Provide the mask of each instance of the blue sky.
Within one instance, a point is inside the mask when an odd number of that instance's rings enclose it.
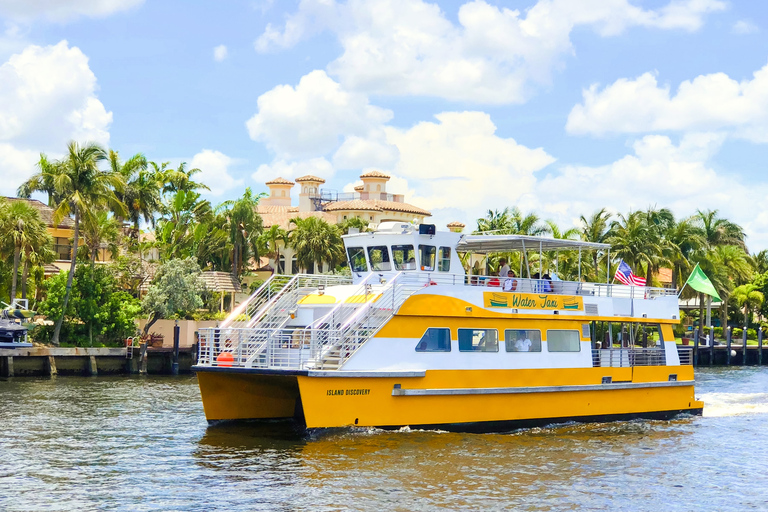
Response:
[[[768,192],[765,164],[768,157],[768,3],[742,0],[547,0],[507,1],[335,0],[210,2],[135,0],[0,0],[0,173],[0,193],[9,194],[33,171],[38,152],[59,155],[69,139],[97,140],[127,156],[140,151],[153,161],[187,162],[202,169],[213,203],[240,195],[246,185],[260,192],[270,177],[294,178],[310,173],[327,178],[327,188],[350,190],[362,170],[381,169],[393,175],[389,189],[432,211],[439,226],[456,219],[470,226],[489,209],[516,205],[569,227],[602,206],[621,212],[653,205],[671,207],[679,217],[712,207],[745,226],[752,251],[768,248],[768,214],[761,205]]]

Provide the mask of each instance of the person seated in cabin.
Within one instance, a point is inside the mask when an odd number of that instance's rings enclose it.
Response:
[[[500,258],[499,262],[500,268],[499,273],[499,277],[508,277],[510,270],[510,268],[505,258]]]
[[[542,284],[542,292],[549,293],[553,292],[552,279],[549,274],[544,274],[542,277],[541,286]]]
[[[416,261],[414,257],[411,257],[404,266],[405,271],[406,270],[411,270],[416,269]]]
[[[530,351],[532,345],[532,341],[527,337],[525,331],[520,331],[518,336],[518,340],[516,341],[515,346],[516,351],[525,352]]]
[[[507,278],[504,282],[503,290],[507,292],[515,291],[517,288],[517,280],[514,271],[509,271]]]

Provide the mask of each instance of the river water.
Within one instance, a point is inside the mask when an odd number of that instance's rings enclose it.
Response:
[[[698,370],[696,395],[705,401],[705,416],[684,418],[669,422],[643,421],[585,425],[576,424],[489,435],[420,431],[340,430],[305,438],[281,435],[276,428],[248,426],[206,427],[195,377],[62,377],[50,379],[15,378],[0,382],[0,511],[142,510],[227,511],[264,510],[502,510],[721,511],[768,510],[768,368],[730,368]]]

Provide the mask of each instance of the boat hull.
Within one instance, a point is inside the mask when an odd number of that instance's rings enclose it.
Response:
[[[197,368],[206,417],[210,421],[291,418],[310,429],[354,426],[390,428],[409,427],[478,432],[499,431],[573,421],[581,422],[626,420],[635,418],[668,419],[680,414],[701,414],[704,405],[694,397],[693,368],[686,366],[674,367],[586,368],[547,370],[447,370],[419,372],[351,372],[349,377],[340,372],[320,372]]]

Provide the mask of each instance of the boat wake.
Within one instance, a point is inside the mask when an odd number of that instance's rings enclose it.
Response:
[[[768,414],[768,393],[707,393],[697,397],[705,403],[703,414],[706,417],[722,417],[742,415],[763,414]]]

